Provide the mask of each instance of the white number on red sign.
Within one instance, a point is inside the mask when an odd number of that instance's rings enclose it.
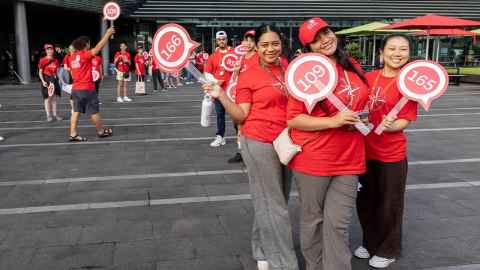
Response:
[[[434,80],[429,78],[427,75],[423,75],[418,72],[414,70],[411,71],[414,73],[411,77],[406,78],[409,80],[413,82],[418,86],[421,87],[423,87],[425,90],[430,91],[434,88],[434,85],[438,82]]]
[[[313,66],[312,71],[306,72],[303,79],[300,79],[297,83],[303,86],[303,92],[307,92],[310,87],[317,82],[319,78],[323,77],[325,74],[325,70],[322,66],[318,65],[314,65],[316,66]]]
[[[180,38],[176,35],[172,35],[171,40],[166,43],[166,51],[165,49],[161,51],[161,55],[162,53],[166,58],[168,61],[170,58],[176,50],[177,48],[181,43],[182,42]]]

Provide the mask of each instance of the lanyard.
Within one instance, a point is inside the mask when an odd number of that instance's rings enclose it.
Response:
[[[272,78],[280,84],[281,88],[281,89],[278,88],[274,86],[276,88],[279,90],[283,91],[284,95],[287,96],[288,96],[288,92],[286,88],[286,86],[284,80],[281,79],[285,77],[285,71],[282,65],[280,63],[279,65],[281,69],[281,78],[274,74],[272,70],[260,60],[259,60],[262,67],[263,68],[267,71]]]

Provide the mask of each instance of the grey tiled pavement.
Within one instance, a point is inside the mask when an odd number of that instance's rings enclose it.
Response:
[[[49,211],[0,215],[0,270],[110,269],[149,270],[255,270],[255,264],[250,255],[250,233],[253,207],[247,198],[230,196],[248,194],[248,182],[241,166],[225,162],[235,153],[235,143],[231,138],[223,148],[212,149],[208,145],[215,132],[214,127],[202,128],[199,123],[201,93],[196,85],[134,98],[130,104],[114,104],[114,82],[109,79],[103,83],[101,90],[102,114],[106,124],[114,127],[114,137],[97,140],[94,129],[84,116],[80,122],[80,133],[88,137],[91,144],[66,144],[69,121],[45,123],[38,85],[14,86],[0,86],[0,134],[8,138],[0,146],[0,210],[18,208],[112,202],[144,201],[145,206],[109,207],[98,209]],[[410,144],[409,158],[410,166],[408,184],[416,186],[407,192],[404,234],[404,250],[402,258],[388,269],[395,270],[480,270],[480,186],[460,184],[480,180],[480,86],[464,84],[460,87],[451,87],[448,94],[435,103],[430,112],[419,111],[421,115],[408,133]],[[298,197],[293,197],[290,204],[296,243],[298,250]],[[360,243],[361,235],[355,216],[350,232],[352,250]],[[353,270],[368,270],[367,262],[353,259]],[[420,184],[457,183],[452,185],[420,190]],[[68,116],[68,98],[63,96],[60,107],[63,115]],[[419,164],[415,161],[458,160],[442,164]],[[148,199],[161,201],[162,205],[148,205]],[[227,126],[228,135],[233,136],[233,128],[231,122]],[[43,183],[39,181],[53,179],[59,183]],[[468,162],[457,159],[479,159]],[[186,198],[184,202],[171,199]],[[28,179],[37,181],[27,185]],[[472,127],[469,131],[461,128]]]

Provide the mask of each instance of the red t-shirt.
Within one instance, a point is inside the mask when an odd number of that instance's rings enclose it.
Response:
[[[66,65],[68,70],[70,70],[70,65],[69,61],[71,54],[67,54],[64,58],[62,64],[64,66]]]
[[[286,89],[279,81],[283,83],[284,79],[283,73],[287,66],[282,66],[268,65],[273,74],[271,74],[257,62],[249,67],[246,71],[240,73],[238,80],[236,99],[236,104],[251,103],[250,113],[242,124],[242,133],[245,137],[266,143],[272,143],[286,126],[286,112],[287,102]]]
[[[302,152],[296,155],[289,164],[289,167],[296,171],[306,174],[318,176],[358,175],[364,173],[366,169],[365,162],[365,144],[363,136],[359,131],[344,126],[339,128],[327,129],[320,131],[304,131],[296,129],[291,129],[291,137],[294,143],[300,145],[304,144],[309,139],[316,138],[303,146]],[[339,80],[334,93],[351,111],[362,111],[366,106],[368,99],[368,87],[354,72],[346,71],[351,84],[351,90],[350,91],[344,74],[344,70],[341,66],[336,64]],[[316,117],[333,117],[338,111],[334,105],[327,100],[323,100],[315,106],[310,115]],[[290,120],[301,114],[308,114],[307,109],[303,102],[296,99],[290,95],[288,103],[287,119]],[[357,69],[361,69],[357,64]]]
[[[402,97],[402,95],[399,91],[395,82],[396,78],[388,78],[380,74],[381,70],[376,70],[366,74],[369,85],[372,87],[369,98],[369,121],[376,127],[382,122],[383,116],[388,114]],[[385,162],[397,162],[406,158],[407,148],[407,138],[402,130],[397,132],[383,132],[380,136],[373,132],[367,136],[366,143],[366,147],[367,159],[377,160]],[[405,119],[411,121],[415,121],[417,117],[417,103],[413,101],[409,101],[398,114],[397,119]],[[378,81],[375,88],[375,83],[378,76]]]
[[[45,56],[46,57],[41,58],[38,64],[38,68],[42,70],[42,74],[48,76],[52,77],[56,76],[59,67],[59,63],[58,60],[54,58],[50,59]]]
[[[131,57],[129,52],[126,52],[123,54],[119,51],[115,54],[114,59],[115,64],[116,62],[116,67],[118,71],[123,72],[129,72],[130,68],[129,66],[131,62]],[[123,55],[125,59],[124,61],[121,57]]]
[[[232,73],[227,71],[221,66],[221,62],[224,56],[229,53],[233,53],[233,48],[229,47],[223,52],[217,48],[217,49],[213,54],[208,57],[207,63],[204,69],[204,72],[209,73],[210,73],[218,80],[222,80],[225,82],[220,86],[224,88],[226,88],[225,87],[229,81]]]
[[[73,82],[72,91],[87,90],[92,91],[90,90],[95,90],[95,85],[93,81],[92,70],[92,60],[94,57],[90,51],[77,51],[72,53],[69,59],[69,65],[72,78]]]
[[[95,56],[92,60],[92,70],[94,70],[98,72],[100,73],[98,74],[101,74],[102,66],[102,57],[100,56]]]
[[[145,75],[145,65],[146,61],[143,55],[139,55],[137,54],[134,59],[135,63],[135,67],[136,67],[135,71],[137,75]]]

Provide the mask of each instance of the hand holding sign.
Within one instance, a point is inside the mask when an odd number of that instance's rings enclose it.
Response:
[[[431,61],[419,60],[408,64],[402,68],[397,78],[397,87],[403,96],[390,112],[388,113],[387,117],[394,120],[403,107],[407,104],[408,100],[413,100],[419,102],[426,111],[428,111],[432,101],[443,95],[448,87],[448,74],[444,67],[437,63]],[[385,125],[380,125],[375,129],[375,133],[379,135],[382,134],[385,129]]]
[[[104,5],[103,10],[104,19],[111,21],[111,27],[115,26],[114,25],[114,20],[118,19],[120,15],[121,11],[120,6],[115,2],[109,2]],[[113,37],[113,33],[111,37],[112,39]]]
[[[311,112],[317,103],[325,98],[327,98],[340,112],[349,110],[338,97],[333,94],[333,91],[337,85],[338,79],[337,71],[335,65],[326,57],[320,54],[314,53],[306,53],[296,58],[289,66],[286,73],[287,86],[289,93],[297,99],[303,101],[309,113]],[[353,125],[364,135],[367,135],[371,130],[361,122],[357,122]]]

